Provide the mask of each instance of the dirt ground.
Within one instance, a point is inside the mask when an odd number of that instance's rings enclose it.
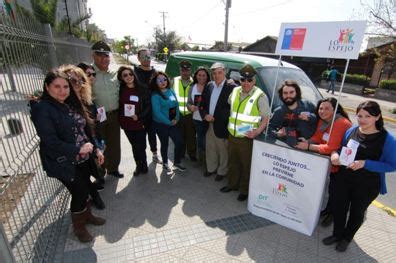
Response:
[[[12,178],[9,176],[1,176],[0,183],[0,220],[5,227],[6,223],[19,203],[24,194],[33,178],[34,174],[28,173],[30,174],[20,174]]]

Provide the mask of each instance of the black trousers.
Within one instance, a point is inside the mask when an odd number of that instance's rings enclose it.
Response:
[[[79,212],[83,211],[86,207],[88,196],[92,191],[96,190],[92,184],[90,180],[91,170],[90,163],[91,162],[87,161],[77,165],[75,169],[76,169],[75,175],[73,181],[67,181],[59,180],[63,183],[70,193],[72,198],[71,201],[71,213]]]
[[[366,210],[373,200],[375,200],[379,193],[380,185],[380,180],[379,176],[364,169],[360,169],[354,172],[349,169],[344,169],[339,172],[334,174],[333,181],[331,187],[331,205],[334,218],[334,223],[333,236],[339,239],[344,239],[350,242],[362,224]],[[349,216],[347,221],[348,210],[349,212]]]
[[[147,163],[146,150],[146,132],[143,128],[142,130],[129,130],[131,131],[124,130],[125,133],[129,141],[132,146],[132,148],[134,159],[137,165],[140,161],[141,162]]]
[[[145,128],[146,134],[147,134],[150,147],[151,152],[157,152],[157,144],[156,133],[153,127],[152,123],[151,123]]]

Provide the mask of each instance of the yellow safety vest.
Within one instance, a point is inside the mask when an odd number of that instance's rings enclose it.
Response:
[[[188,95],[190,87],[193,82],[191,78],[189,83],[184,89],[181,78],[180,76],[174,78],[173,87],[173,89],[177,98],[179,105],[180,114],[184,115],[183,116],[187,115],[192,114],[187,108]]]
[[[253,88],[255,90],[252,95],[246,96],[241,102],[240,95],[242,90],[241,86],[234,88],[234,89],[231,95],[231,111],[228,124],[228,130],[231,135],[235,137],[245,137],[245,133],[248,131],[259,127],[261,120],[260,113],[258,107],[258,98],[264,93],[261,89],[255,86]]]

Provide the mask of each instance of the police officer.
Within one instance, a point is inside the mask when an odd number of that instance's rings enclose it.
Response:
[[[173,89],[176,95],[177,99],[179,103],[180,117],[178,124],[177,124],[181,132],[184,143],[182,150],[182,156],[186,155],[185,154],[186,148],[191,161],[197,161],[196,152],[196,133],[193,122],[192,116],[192,112],[188,110],[187,106],[188,98],[188,94],[194,79],[191,78],[191,68],[192,64],[187,60],[183,60],[179,63],[180,71],[180,76],[174,78],[173,83]]]
[[[231,94],[228,101],[231,107],[231,111],[228,124],[228,130],[230,134],[229,139],[229,151],[228,174],[228,185],[219,190],[224,193],[234,190],[239,190],[240,193],[237,199],[239,201],[247,200],[250,175],[250,170],[252,154],[253,139],[263,132],[267,124],[270,112],[268,100],[263,91],[254,84],[256,83],[255,76],[257,73],[251,65],[247,64],[240,69],[241,79],[241,86],[235,88]]]

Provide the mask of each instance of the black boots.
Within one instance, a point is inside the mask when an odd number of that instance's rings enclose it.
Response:
[[[145,161],[136,161],[136,168],[134,172],[133,171],[133,176],[139,176],[139,174],[146,174],[148,173],[148,169],[147,162]]]

